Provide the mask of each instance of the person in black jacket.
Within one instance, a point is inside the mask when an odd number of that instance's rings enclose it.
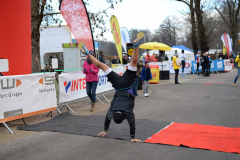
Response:
[[[105,64],[105,62],[103,58],[104,54],[103,51],[100,51],[99,60],[101,63]]]
[[[112,71],[113,70],[106,65],[100,62],[92,56],[89,53],[88,57],[92,62],[93,64],[104,71],[107,76],[109,82],[110,81],[111,82],[113,87],[116,91],[110,107],[108,111],[107,112],[104,125],[104,130],[97,135],[100,136],[104,136],[107,134],[111,120],[113,118],[114,122],[120,124],[126,118],[128,122],[130,127],[130,132],[131,142],[141,142],[141,140],[135,139],[135,116],[133,112],[135,96],[133,94],[132,85],[136,77],[138,56],[138,47],[136,47],[132,55],[132,59],[130,63],[128,68],[122,76]]]
[[[117,60],[115,55],[112,61],[112,64],[117,64]]]
[[[208,71],[205,70],[210,66],[208,57],[206,53],[204,53],[202,57],[202,73],[204,76],[208,76],[209,72],[208,74]]]

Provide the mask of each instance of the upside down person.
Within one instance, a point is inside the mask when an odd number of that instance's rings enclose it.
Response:
[[[123,120],[127,119],[128,122],[130,127],[130,132],[131,142],[141,142],[141,140],[135,138],[135,116],[133,112],[134,104],[135,97],[133,96],[132,85],[136,77],[137,66],[138,56],[138,47],[140,43],[145,34],[141,32],[137,34],[137,39],[133,42],[133,46],[135,47],[134,51],[132,55],[132,59],[128,68],[125,73],[121,76],[116,73],[110,68],[106,65],[97,60],[97,59],[90,54],[88,54],[88,57],[92,62],[95,66],[103,70],[105,73],[108,79],[112,84],[113,88],[115,88],[116,91],[110,107],[105,117],[104,130],[98,134],[99,138],[100,136],[104,136],[106,135],[110,125],[111,119],[113,119],[115,123],[120,124]]]

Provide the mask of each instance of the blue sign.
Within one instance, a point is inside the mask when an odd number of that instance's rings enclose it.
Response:
[[[211,72],[216,71],[224,71],[224,61],[222,60],[212,60],[212,63],[210,63],[211,67],[210,70]],[[196,61],[192,61],[192,72],[195,73],[196,73],[197,67]],[[202,67],[200,62],[199,68],[199,72],[203,71],[202,70]]]
[[[98,42],[95,42],[95,50],[98,50]]]

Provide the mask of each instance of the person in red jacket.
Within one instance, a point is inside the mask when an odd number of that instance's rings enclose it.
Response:
[[[151,62],[158,62],[157,55],[155,53],[153,58],[151,58]]]
[[[147,55],[145,57],[145,61],[150,61],[150,55],[149,54],[151,53],[147,52]]]
[[[90,110],[91,112],[94,111],[96,99],[96,91],[98,83],[98,76],[99,68],[95,66],[89,58],[88,57],[86,61],[84,61],[83,68],[83,73],[86,74],[86,90],[87,94],[91,100],[91,108]],[[89,51],[89,55],[90,54],[94,56],[94,52],[93,51]]]

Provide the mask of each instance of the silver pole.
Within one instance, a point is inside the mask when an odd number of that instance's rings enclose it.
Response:
[[[11,130],[7,125],[5,122],[2,122],[3,125],[8,129],[11,134],[14,134]]]

